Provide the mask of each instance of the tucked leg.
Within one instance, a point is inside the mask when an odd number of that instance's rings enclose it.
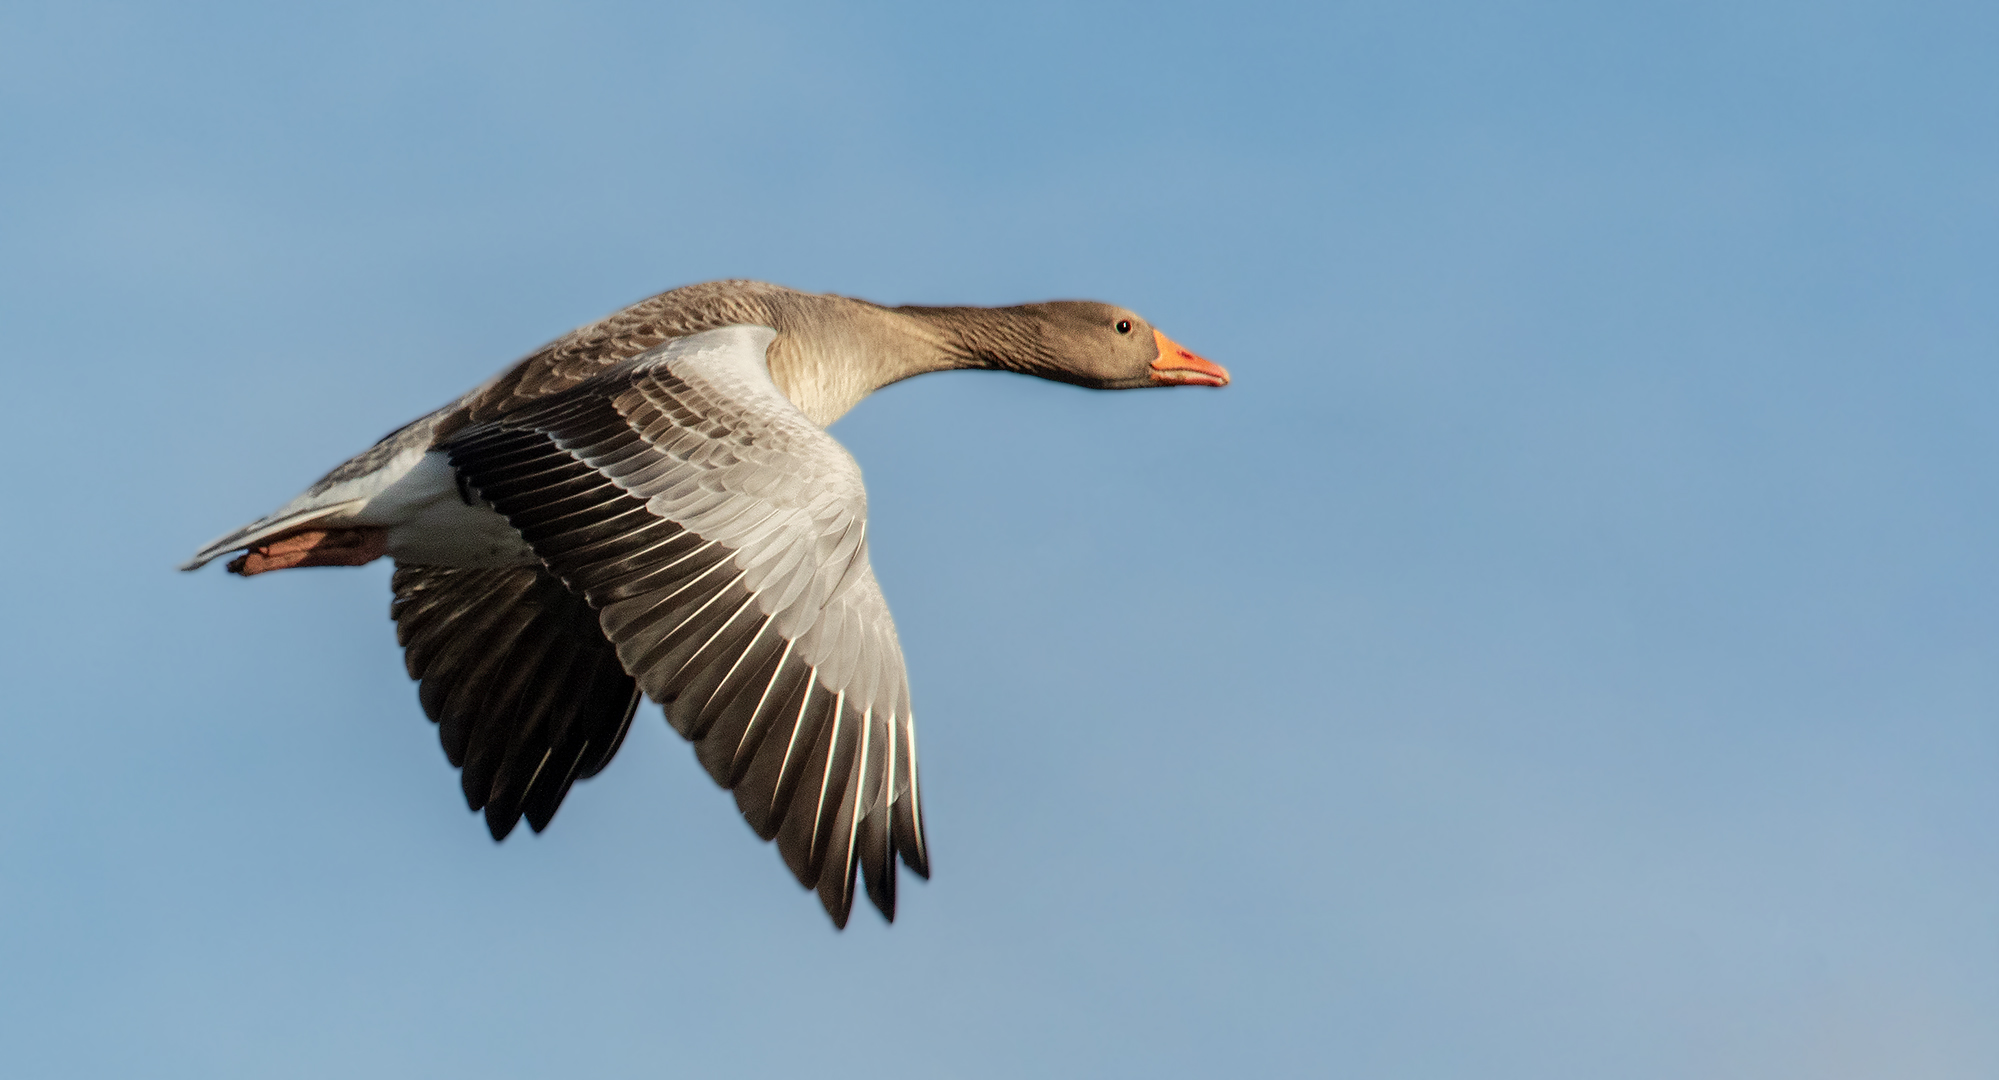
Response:
[[[290,534],[253,547],[245,554],[228,563],[227,570],[238,575],[249,576],[269,571],[308,566],[359,566],[382,556],[387,553],[387,530],[380,527],[359,527],[353,528],[303,531]]]

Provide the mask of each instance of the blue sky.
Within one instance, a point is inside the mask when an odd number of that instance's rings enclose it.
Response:
[[[1736,3],[919,6],[9,4],[0,14],[0,305],[7,392],[0,780],[0,1070],[11,1076],[775,1076],[1988,1077],[1999,1073],[1999,481],[1999,74],[1999,18],[1987,4]],[[834,427],[869,477],[874,562],[902,630],[921,725],[936,879],[906,890],[895,927],[862,912],[837,935],[649,707],[613,766],[575,791],[548,832],[493,845],[463,802],[396,655],[384,565],[241,580],[170,569],[205,540],[280,503],[326,468],[552,336],[661,288],[734,275],[906,304],[1092,297],[1129,305],[1237,376],[1227,391],[1108,395],[996,374],[927,376],[878,394]]]

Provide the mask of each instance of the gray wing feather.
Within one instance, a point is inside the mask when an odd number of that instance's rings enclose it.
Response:
[[[876,906],[893,918],[895,856],[921,875],[928,873],[905,669],[891,616],[867,558],[865,493],[858,466],[839,444],[805,417],[771,382],[763,355],[775,332],[739,325],[678,339],[531,405],[456,434],[444,448],[461,475],[519,529],[553,573],[590,603],[623,666],[685,736],[715,781],[734,790],[745,817],[761,836],[773,840],[802,885],[816,889],[835,923],[845,925],[857,874]]]

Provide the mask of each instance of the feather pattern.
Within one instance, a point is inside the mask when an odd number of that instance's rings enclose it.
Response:
[[[734,790],[747,822],[777,848],[803,887],[815,888],[836,925],[845,925],[859,874],[874,905],[894,918],[894,857],[922,876],[928,873],[905,670],[894,626],[867,558],[864,488],[853,459],[776,388],[764,355],[776,332],[762,326],[732,326],[676,339],[497,418],[459,430],[443,447],[460,478],[510,522],[565,589],[588,603],[623,670],[657,703],[717,783]],[[520,616],[490,615],[477,625],[505,651],[459,661],[425,651],[425,659],[494,689],[472,706],[451,693],[440,704],[445,720],[471,716],[446,734],[447,753],[462,742],[466,785],[508,799],[532,777],[542,739],[523,732],[510,741],[482,735],[525,714],[530,689],[575,661]],[[408,618],[421,627],[436,618],[429,606],[411,601]]]
[[[483,810],[494,839],[504,838],[524,815],[537,833],[546,827],[574,781],[598,773],[618,749],[639,700],[637,688],[599,628],[595,610],[543,568],[528,566],[487,569],[404,565],[391,579],[395,595],[391,610],[410,676],[419,681],[419,699],[438,729],[448,759],[461,769],[461,783],[470,809]]]
[[[335,468],[290,503],[202,548],[183,570],[236,550],[259,549],[232,569],[247,575],[296,566],[353,565],[383,552],[397,560],[395,618],[410,672],[471,803],[499,838],[522,817],[543,828],[573,782],[603,768],[617,748],[641,693],[657,700],[715,782],[732,790],[743,816],[842,924],[859,883],[884,914],[895,911],[896,860],[929,874],[908,686],[894,628],[869,563],[864,494],[855,462],[822,430],[873,391],[918,374],[955,369],[1007,370],[1100,389],[1227,384],[1227,371],[1175,344],[1130,310],[1083,300],[994,308],[885,306],[744,280],[673,288],[564,335]]]

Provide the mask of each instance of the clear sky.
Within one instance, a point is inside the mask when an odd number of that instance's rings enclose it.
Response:
[[[0,643],[0,1073],[10,1077],[807,1077],[1992,1078],[1999,1066],[1999,98],[1999,8],[1873,2],[780,5],[10,3],[0,7],[0,364],[4,366]],[[648,706],[614,764],[574,791],[548,833],[494,845],[461,797],[394,647],[385,565],[241,579],[171,569],[204,541],[277,505],[330,466],[550,337],[664,287],[735,275],[902,304],[1097,298],[1128,305],[1237,376],[1228,390],[1103,395],[1001,374],[930,375],[876,395],[835,426],[870,481],[873,557],[905,642],[921,733],[936,878],[907,887],[893,928],[863,908],[839,935]]]

